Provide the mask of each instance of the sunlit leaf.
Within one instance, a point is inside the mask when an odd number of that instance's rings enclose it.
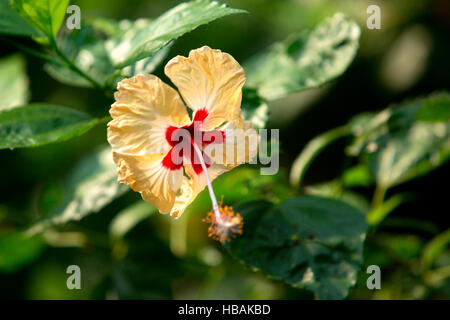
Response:
[[[367,221],[371,226],[377,225],[389,214],[399,206],[409,199],[407,195],[401,194],[396,194],[382,203],[371,211],[367,216]]]
[[[28,24],[10,5],[10,0],[0,0],[0,34],[6,34],[24,36],[40,36],[39,32]]]
[[[1,111],[25,104],[28,100],[29,93],[28,88],[28,79],[25,68],[25,62],[22,56],[18,55],[12,55],[0,60],[0,111]]]
[[[115,68],[111,55],[111,46],[114,46],[114,40],[108,37],[114,36],[131,37],[149,24],[151,20],[141,19],[133,21],[129,20],[124,20],[118,21],[101,19],[100,21],[94,20],[91,25],[85,25],[82,29],[69,32],[62,32],[58,38],[58,44],[60,48],[73,62],[78,68],[102,85],[111,89],[115,88],[115,83],[122,77],[129,77],[139,74],[151,73],[157,68],[167,55],[172,44],[169,44],[150,56],[136,62],[120,70]],[[46,64],[45,69],[52,77],[63,83],[70,85],[86,87],[91,87],[92,83],[88,81],[77,73],[65,65],[56,62]]]
[[[342,299],[347,296],[349,288],[356,284],[356,276],[362,262],[362,247],[367,227],[364,214],[341,201],[311,196],[304,196],[289,199],[276,206],[266,202],[251,202],[235,208],[244,218],[244,234],[226,245],[232,254],[251,268],[259,270],[271,277],[282,280],[295,287],[299,287],[314,291],[319,299]]]
[[[0,149],[10,148],[35,147],[50,143],[59,142],[67,140],[80,135],[84,133],[100,122],[102,120],[95,119],[80,111],[62,106],[46,104],[30,104],[23,106],[17,107],[13,109],[4,111],[0,113]]]
[[[447,92],[445,92],[440,94],[436,94],[429,97],[422,107],[417,113],[417,119],[422,121],[437,122],[444,122],[450,120],[450,94]]]
[[[64,19],[69,0],[12,0],[11,5],[25,20],[37,29],[43,32],[47,37],[51,39],[55,37]]]
[[[231,8],[216,1],[206,0],[196,0],[182,3],[163,14],[137,33],[129,36],[126,35],[116,39],[108,49],[111,50],[111,56],[117,68],[124,67],[153,54],[171,41],[176,39],[182,35],[193,30],[199,26],[210,22],[222,17],[232,14],[245,12],[245,11]]]
[[[342,182],[344,186],[349,188],[356,187],[368,187],[374,184],[374,180],[369,169],[365,164],[360,164],[350,168],[345,171],[342,176]]]
[[[351,127],[356,141],[347,149],[351,155],[358,155],[367,157],[369,168],[379,185],[388,188],[426,173],[442,164],[450,158],[450,123],[436,123],[417,121],[416,116],[417,112],[428,102],[430,98],[420,98],[403,103],[385,110],[375,115],[365,114],[357,117],[351,121]]]
[[[252,58],[244,66],[247,76],[247,86],[258,90],[259,95],[268,100],[274,100],[294,92],[319,86],[341,75],[348,67],[356,54],[359,44],[360,29],[356,23],[341,14],[337,14],[320,25],[310,33],[299,35],[293,35],[284,41],[273,45],[268,51],[264,51]]]
[[[40,238],[34,237],[27,237],[19,232],[8,232],[0,235],[0,272],[14,272],[33,262],[41,253],[44,247],[44,243]]]
[[[31,234],[40,232],[49,226],[63,224],[72,221],[77,221],[92,213],[97,212],[107,205],[113,200],[127,191],[128,187],[117,182],[117,176],[116,167],[112,159],[112,154],[110,148],[106,147],[88,156],[80,161],[70,173],[65,181],[64,188],[64,198],[61,204],[46,216],[43,220],[37,223],[27,231]]]

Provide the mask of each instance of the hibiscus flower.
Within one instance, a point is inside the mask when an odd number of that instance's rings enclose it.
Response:
[[[113,120],[108,123],[108,141],[112,147],[114,161],[118,168],[118,181],[127,184],[135,191],[140,193],[143,199],[153,205],[163,214],[168,213],[174,218],[178,218],[199,193],[207,186],[212,200],[213,211],[206,220],[211,223],[210,233],[221,241],[228,237],[228,231],[238,233],[242,231],[242,219],[238,214],[234,214],[230,207],[223,208],[217,203],[211,183],[216,177],[244,162],[248,162],[256,156],[258,136],[249,123],[243,120],[240,107],[245,76],[243,69],[231,55],[205,46],[190,52],[188,57],[178,56],[170,60],[165,67],[165,74],[179,90],[177,91],[153,75],[139,75],[119,81],[110,112]],[[189,115],[185,105],[192,110],[192,120]]]

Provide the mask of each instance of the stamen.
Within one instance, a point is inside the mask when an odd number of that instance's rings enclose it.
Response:
[[[213,239],[224,243],[230,239],[230,237],[236,234],[242,234],[243,220],[239,213],[235,214],[230,206],[221,207],[218,203],[214,193],[208,171],[203,158],[202,153],[195,142],[193,146],[204,172],[212,204],[213,212],[209,212],[207,216],[203,221],[211,224],[208,230],[208,235]]]
[[[208,213],[206,218],[203,221],[211,224],[208,229],[208,236],[215,240],[220,241],[222,244],[228,241],[237,234],[241,235],[243,228],[243,221],[241,215],[238,213],[234,213],[233,209],[229,206],[219,206],[219,209],[222,222],[218,222],[215,215],[211,212]]]

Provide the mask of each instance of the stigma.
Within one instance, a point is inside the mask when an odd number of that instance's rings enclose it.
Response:
[[[203,221],[210,224],[208,228],[208,236],[213,239],[222,243],[222,245],[237,235],[241,235],[243,228],[243,221],[242,216],[238,213],[234,212],[231,206],[222,206],[221,203],[218,207],[219,216],[216,212],[208,212],[207,217],[203,219]]]

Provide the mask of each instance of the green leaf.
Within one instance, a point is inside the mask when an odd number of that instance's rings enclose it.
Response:
[[[39,257],[44,247],[44,244],[40,238],[34,237],[30,238],[25,236],[19,232],[8,232],[8,233],[0,235],[0,272],[15,272],[29,264]]]
[[[150,216],[157,211],[156,209],[144,201],[139,201],[130,206],[118,213],[112,221],[109,230],[111,235],[115,238],[121,238],[129,231],[140,222]]]
[[[308,186],[305,189],[306,194],[313,195],[340,200],[356,208],[364,213],[368,213],[370,210],[370,204],[364,196],[355,192],[343,188],[342,184],[338,181],[330,181]]]
[[[138,61],[128,66],[123,69],[121,75],[125,77],[131,77],[138,74],[148,74],[154,72],[158,66],[162,63],[167,56],[173,43],[169,43],[169,44],[159,50],[151,56]]]
[[[360,29],[356,23],[339,13],[327,20],[310,33],[299,35],[292,35],[282,42],[274,44],[269,50],[261,53],[250,59],[244,66],[247,76],[247,87],[255,88],[262,97],[270,101],[280,98],[294,92],[311,88],[317,87],[341,75],[349,66],[356,54],[359,45]]]
[[[25,20],[37,29],[41,31],[50,39],[54,39],[64,19],[69,0],[12,0],[11,5]]]
[[[151,56],[138,61],[128,66],[121,70],[117,70],[114,66],[114,62],[111,56],[111,49],[114,45],[114,40],[107,37],[131,37],[149,24],[150,20],[146,19],[117,21],[113,20],[100,19],[86,25],[82,29],[69,32],[62,32],[58,38],[58,45],[62,52],[72,60],[75,65],[85,73],[105,87],[113,89],[120,77],[129,77],[139,74],[146,74],[154,71],[166,57],[170,49],[171,43],[164,47]],[[49,63],[45,65],[45,70],[54,78],[63,83],[70,85],[86,87],[91,87],[93,84],[85,79],[65,65],[56,63]]]
[[[440,93],[430,96],[424,104],[422,108],[417,112],[417,119],[421,121],[438,122],[443,122],[450,121],[450,95],[447,91],[443,93]]]
[[[375,226],[382,222],[387,215],[393,211],[399,206],[408,200],[409,196],[402,194],[397,194],[382,203],[371,211],[367,216],[367,221],[370,225]]]
[[[73,221],[77,221],[94,212],[98,212],[112,201],[127,191],[128,187],[117,182],[117,176],[116,167],[112,159],[112,154],[110,148],[106,147],[93,154],[90,155],[80,161],[71,172],[64,183],[65,196],[62,202],[58,207],[48,214],[46,218],[32,226],[27,232],[30,234],[41,232],[46,228],[53,225],[58,225]]]
[[[6,110],[27,103],[29,94],[28,87],[28,78],[26,74],[25,61],[21,55],[12,55],[0,60],[0,94],[1,98],[0,103],[0,111]]]
[[[356,187],[368,187],[373,186],[374,180],[367,165],[363,164],[359,164],[346,170],[343,174],[342,178],[342,182],[344,186],[349,188]]]
[[[0,0],[0,34],[5,34],[21,36],[40,36],[40,33],[28,24],[10,5],[10,0]]]
[[[216,1],[206,0],[198,0],[182,3],[163,14],[137,33],[130,37],[122,37],[115,39],[111,48],[111,56],[117,68],[121,68],[147,57],[155,53],[171,41],[176,39],[184,34],[193,30],[199,26],[210,22],[222,17],[232,14],[246,12],[243,10],[233,9]]]
[[[450,229],[448,229],[434,238],[426,244],[424,249],[422,253],[421,261],[423,270],[428,270],[432,267],[438,256],[445,250],[449,247],[450,241]]]
[[[330,144],[340,138],[350,133],[346,126],[333,129],[322,134],[309,141],[300,154],[298,155],[293,164],[290,173],[290,183],[294,186],[299,186],[307,170],[314,160],[318,155],[323,150]]]
[[[244,120],[250,121],[255,128],[264,128],[268,120],[269,116],[269,108],[265,100],[261,98],[258,94],[256,90],[252,89],[244,88],[243,91],[242,101],[241,108]]]
[[[295,287],[300,287],[313,291],[319,299],[342,299],[347,296],[349,288],[355,284],[356,276],[362,262],[362,249],[367,227],[364,214],[341,201],[311,196],[304,196],[289,199],[277,205],[273,205],[267,202],[251,202],[235,208],[244,218],[244,234],[226,245],[231,254],[253,269],[259,270],[271,277],[282,280]]]
[[[4,111],[0,113],[0,149],[11,148],[34,147],[52,143],[64,141],[80,135],[84,133],[100,122],[101,120],[91,118],[89,115],[77,110],[61,106],[45,104],[31,104]]]
[[[450,156],[450,123],[433,123],[418,121],[416,117],[418,111],[428,102],[434,100],[434,95],[427,98],[415,99],[387,109],[375,115],[365,114],[355,118],[350,123],[355,139],[354,143],[347,150],[352,155],[358,155],[366,159],[370,170],[379,185],[386,189],[404,182],[426,173],[447,161]]]

